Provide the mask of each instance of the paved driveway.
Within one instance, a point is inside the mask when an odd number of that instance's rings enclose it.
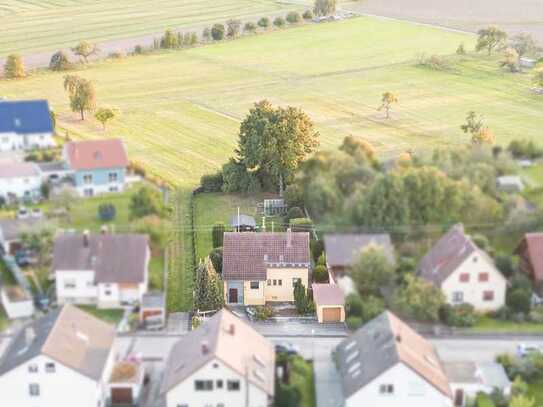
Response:
[[[266,321],[252,321],[250,325],[263,335],[269,337],[279,336],[286,337],[343,337],[347,335],[347,328],[343,323],[321,324],[315,319],[284,318],[286,319],[274,319]]]

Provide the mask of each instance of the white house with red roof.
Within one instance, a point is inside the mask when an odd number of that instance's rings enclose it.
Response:
[[[27,162],[2,162],[0,165],[0,194],[6,201],[11,202],[21,199],[26,199],[30,200],[41,197],[41,190],[42,178],[40,169],[36,164]]]
[[[103,193],[112,192],[118,192],[123,190],[125,186],[126,169],[128,165],[128,159],[124,144],[121,139],[104,139],[102,140],[92,140],[76,142],[69,142],[64,145],[63,158],[73,172],[73,177],[76,189],[79,195],[88,197]]]

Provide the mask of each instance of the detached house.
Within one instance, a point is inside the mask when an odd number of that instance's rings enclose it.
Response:
[[[275,354],[274,345],[247,324],[224,308],[199,327],[182,338],[172,349],[166,364],[162,393],[166,397],[166,407],[205,407],[209,406],[236,407],[267,407],[273,403],[274,391]]]
[[[48,104],[49,103],[45,100],[10,101],[0,100],[0,151],[30,150],[30,149],[54,147],[53,132],[54,131]]]
[[[115,336],[114,327],[70,305],[66,305],[23,327],[13,338],[0,361],[0,398],[2,406],[19,407],[74,407],[101,407],[106,405],[107,391],[107,383],[114,361],[112,347]]]
[[[453,405],[451,391],[448,380],[438,356],[430,343],[390,312],[386,311],[362,327],[338,345],[334,355],[341,378],[346,407],[372,406],[379,407],[449,407]]]
[[[3,197],[9,203],[21,200],[33,200],[41,198],[42,175],[39,168],[35,163],[27,162],[0,162],[0,197]]]
[[[536,287],[541,288],[543,285],[543,233],[528,233],[524,237],[516,251],[520,258],[520,264],[521,270],[529,276]]]
[[[147,235],[131,234],[90,234],[86,232],[82,234],[62,234],[55,239],[53,253],[53,270],[55,275],[57,299],[59,303],[96,304],[100,307],[107,308],[117,307],[127,304],[141,303],[142,297],[147,291],[148,281],[148,266],[150,259],[150,252]]]
[[[293,291],[295,283],[299,281],[308,289],[310,262],[309,233],[305,232],[301,233],[288,231],[283,233],[246,233],[228,232],[224,234],[222,278],[224,282],[225,301],[229,304],[262,305],[268,302],[289,302],[294,301]]]
[[[470,237],[464,233],[463,225],[455,225],[434,245],[421,261],[418,267],[419,276],[442,290],[447,300],[451,304],[469,303],[479,311],[489,311],[496,310],[504,305],[507,285],[507,280],[496,267],[493,261],[486,252],[477,247]]]
[[[73,175],[76,190],[80,196],[91,196],[102,193],[111,192],[118,192],[124,189],[125,183],[126,169],[128,165],[128,159],[123,142],[119,139],[106,139],[104,140],[93,140],[77,142],[70,142],[64,145],[63,158],[66,162]]]

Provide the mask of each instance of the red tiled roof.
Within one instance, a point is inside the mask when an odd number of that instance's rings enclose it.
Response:
[[[77,142],[69,142],[64,147],[70,167],[75,170],[88,170],[104,168],[113,168],[126,167],[128,164],[128,160],[124,145],[121,139],[105,139],[103,140],[92,140]]]
[[[268,267],[309,267],[310,263],[309,236],[308,232],[260,233],[242,233],[228,232],[224,234],[223,253],[223,264],[222,279],[227,280],[258,280],[262,281],[266,279],[266,271]]]
[[[313,284],[312,286],[314,302],[318,305],[344,305],[345,301],[344,294],[340,287],[334,284]]]
[[[533,270],[534,276],[535,281],[543,281],[543,233],[528,233],[525,237],[529,259]]]

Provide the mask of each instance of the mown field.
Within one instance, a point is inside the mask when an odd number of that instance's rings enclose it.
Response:
[[[410,148],[430,148],[434,146],[464,143],[469,139],[459,129],[469,109],[483,114],[500,143],[519,137],[537,139],[543,126],[543,98],[530,94],[529,74],[509,74],[498,69],[496,60],[480,56],[467,56],[447,71],[435,71],[417,66],[417,53],[452,55],[461,41],[468,49],[473,47],[473,36],[402,23],[365,18],[330,24],[312,25],[187,50],[166,52],[94,64],[77,73],[95,81],[99,104],[119,107],[122,117],[111,123],[105,132],[95,120],[80,121],[77,114],[69,112],[68,99],[62,87],[62,73],[45,72],[20,81],[0,81],[0,95],[9,98],[47,98],[58,115],[61,135],[67,129],[72,136],[89,137],[121,136],[126,140],[131,158],[142,162],[152,170],[178,185],[193,187],[202,174],[216,170],[233,152],[239,123],[254,102],[266,97],[276,104],[300,106],[311,115],[321,134],[322,148],[336,147],[347,133],[365,137],[383,154],[393,155]],[[382,93],[389,90],[397,93],[400,101],[389,120],[376,110]]]
[[[119,0],[112,1],[101,0],[6,0],[0,3],[0,24],[2,35],[0,39],[0,57],[13,52],[28,54],[37,51],[48,51],[58,48],[73,46],[75,42],[84,39],[100,42],[108,40],[134,37],[163,31],[166,28],[173,28],[204,25],[216,22],[223,22],[230,18],[245,18],[285,9],[290,7],[272,0]]]

